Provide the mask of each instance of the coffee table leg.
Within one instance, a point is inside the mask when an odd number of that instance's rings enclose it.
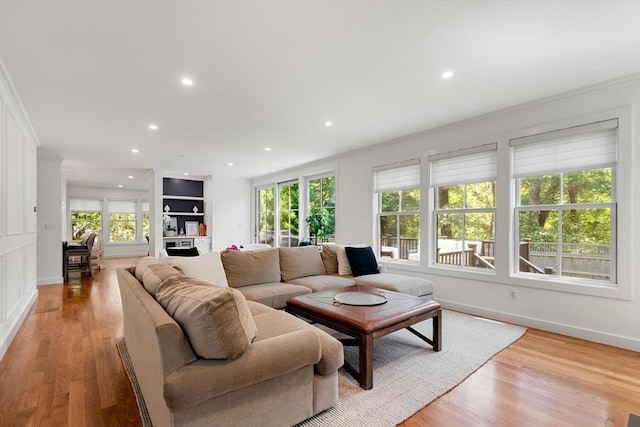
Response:
[[[441,341],[442,333],[442,311],[443,310],[439,309],[436,316],[433,317],[433,351],[441,351],[442,345],[442,339]]]
[[[359,381],[361,388],[367,390],[373,388],[373,336],[369,334],[364,334],[359,337]]]

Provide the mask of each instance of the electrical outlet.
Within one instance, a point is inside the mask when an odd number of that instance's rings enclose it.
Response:
[[[514,289],[510,289],[510,298],[513,299],[518,299],[518,294],[516,290]]]

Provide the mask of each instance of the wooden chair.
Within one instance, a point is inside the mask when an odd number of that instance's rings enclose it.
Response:
[[[94,243],[97,235],[92,233],[87,236],[86,241],[83,235],[80,245],[68,245],[64,248],[63,261],[63,266],[64,280],[66,283],[69,279],[69,271],[74,271],[87,272],[93,276],[92,261],[92,252]]]

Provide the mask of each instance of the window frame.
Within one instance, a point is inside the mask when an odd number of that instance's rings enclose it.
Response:
[[[498,154],[499,146],[498,142],[486,143],[458,150],[434,154],[429,156],[429,180],[428,184],[430,221],[429,252],[428,264],[430,268],[445,270],[462,271],[484,275],[496,276],[498,267],[501,262],[495,254],[497,243],[496,235],[500,226],[498,212],[498,195],[499,189],[498,184],[499,158]],[[488,213],[493,214],[494,228],[494,269],[454,264],[438,263],[439,254],[438,245],[438,215],[443,214],[462,214],[463,224],[465,223],[465,215],[476,213]],[[467,174],[456,179],[448,178],[443,182],[437,181],[433,178],[437,168],[433,165],[442,160],[457,163],[467,163],[467,158],[479,155],[482,167],[477,174]],[[494,182],[495,190],[494,207],[467,207],[468,192],[466,187],[472,184],[487,183]],[[439,199],[438,192],[440,188],[454,187],[463,185],[462,207],[444,209],[439,207]],[[468,242],[467,238],[463,237],[462,242]],[[494,180],[483,181],[478,179],[490,179]],[[463,228],[464,233],[466,237],[466,228]],[[465,250],[464,246],[461,250]]]
[[[373,192],[375,220],[374,229],[374,248],[376,256],[381,263],[412,267],[420,266],[423,258],[421,250],[424,222],[422,212],[423,203],[422,174],[421,158],[416,158],[408,160],[373,167]],[[400,216],[417,216],[419,229],[417,246],[418,260],[405,259],[401,258],[400,249]],[[381,219],[386,216],[396,216],[396,239],[398,239],[398,258],[381,257],[382,250]],[[419,192],[418,210],[402,211],[402,192],[415,191]],[[399,193],[398,211],[382,211],[383,204],[382,199],[384,193],[395,193]],[[417,169],[417,177],[406,177],[401,171],[409,169]],[[395,180],[393,174],[398,175]]]
[[[141,212],[138,199],[114,198],[109,198],[107,201],[107,222],[108,238],[104,240],[111,245],[126,245],[139,244],[141,240],[137,237],[140,232],[138,222],[139,215]],[[111,231],[112,223],[117,223],[121,224],[128,223],[132,223],[134,228],[133,240],[117,241],[112,240],[112,233]],[[134,211],[132,212],[111,211],[110,202],[122,202],[134,204]],[[133,219],[121,220],[113,220],[111,215],[133,215]]]
[[[308,236],[308,224],[306,224],[306,217],[310,216],[311,208],[311,181],[317,180],[321,180],[320,185],[320,198],[319,209],[326,209],[332,211],[332,216],[334,225],[332,234],[326,234],[323,240],[323,243],[335,241],[336,221],[337,178],[334,172],[305,177],[306,193],[306,200],[304,214],[305,222],[300,226],[300,230],[304,230],[304,235]],[[324,206],[323,189],[322,179],[332,178],[334,182],[333,202],[333,206]]]
[[[81,239],[74,240],[74,231],[73,216],[73,212],[100,212],[100,226],[99,230],[94,230],[95,233],[99,234],[103,234],[104,221],[105,221],[104,215],[105,211],[104,202],[103,198],[97,197],[81,197],[71,196],[69,199],[69,210],[68,208],[69,216],[68,222],[69,226],[69,241],[79,242]],[[82,210],[72,209],[73,200],[83,200],[99,202],[101,207],[100,210]]]
[[[529,144],[534,144],[538,141],[552,141],[557,140],[559,144],[565,143],[561,138],[572,137],[585,133],[590,134],[595,130],[588,130],[603,123],[615,121],[616,159],[612,164],[602,164],[598,163],[580,168],[572,166],[565,170],[561,169],[548,171],[542,170],[534,175],[515,174],[512,162],[511,177],[513,191],[512,208],[513,233],[511,269],[510,273],[512,277],[523,278],[539,275],[531,272],[520,271],[520,253],[517,249],[522,239],[520,235],[520,218],[522,212],[548,211],[557,213],[557,238],[556,245],[562,248],[563,240],[564,212],[594,209],[608,209],[610,213],[609,233],[610,237],[609,266],[610,264],[609,280],[602,280],[562,275],[563,265],[563,250],[557,251],[556,262],[560,270],[558,274],[549,274],[544,277],[534,277],[535,279],[553,282],[560,282],[585,286],[600,286],[618,289],[617,237],[618,233],[617,221],[618,195],[618,172],[620,141],[620,121],[616,118],[611,119],[588,122],[574,126],[510,139],[509,146],[513,163],[514,152],[519,146],[515,141],[531,138],[535,140]],[[611,190],[610,200],[605,202],[564,203],[564,195],[565,174],[576,172],[588,172],[605,168],[611,170]],[[522,205],[521,200],[521,178],[532,178],[553,175],[559,175],[560,182],[558,191],[559,199],[557,203],[548,203],[533,205]],[[541,137],[547,133],[551,134],[545,138]]]

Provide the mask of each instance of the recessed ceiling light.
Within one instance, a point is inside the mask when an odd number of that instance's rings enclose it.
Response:
[[[271,151],[271,148],[269,147],[265,147],[265,151]]]
[[[327,121],[323,124],[327,127],[330,127],[334,124],[330,121]]]
[[[150,124],[148,125],[149,129],[153,130],[157,130],[158,128],[159,127],[155,124]]]
[[[188,176],[190,174],[188,172],[184,172],[183,174],[184,176]]]
[[[121,184],[119,184],[118,187],[121,188],[124,186]]]
[[[194,83],[192,79],[188,77],[183,77],[181,80],[182,84],[186,86],[192,86]]]
[[[444,79],[448,79],[452,77],[453,77],[453,71],[446,71],[442,73],[441,76]]]
[[[230,166],[234,166],[234,163],[230,162],[229,161],[228,166],[232,167]]]
[[[134,148],[130,150],[132,151],[130,152],[135,153],[139,153],[139,150],[135,148]]]
[[[133,179],[135,177],[131,175],[128,176],[129,179]]]

